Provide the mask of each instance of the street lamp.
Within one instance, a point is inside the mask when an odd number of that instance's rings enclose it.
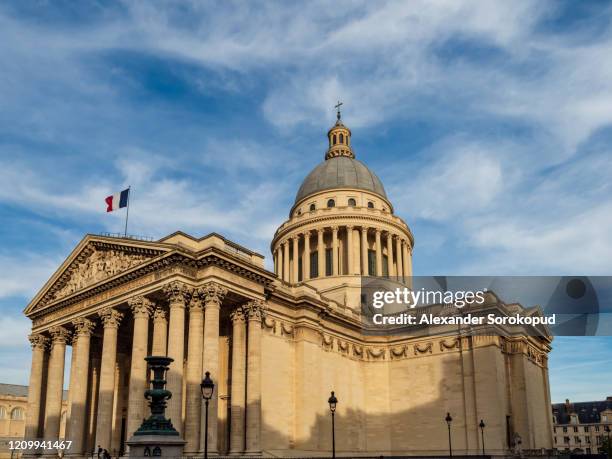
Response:
[[[205,428],[204,451],[204,458],[208,459],[208,422],[209,402],[213,395],[214,389],[214,383],[210,376],[210,372],[206,370],[205,377],[200,384],[203,399],[205,400],[206,411],[205,418]]]
[[[484,457],[485,453],[484,433],[485,424],[483,420],[481,419],[479,424],[480,430],[481,428],[482,447],[482,454]]]
[[[449,450],[449,457],[452,458],[452,450],[451,431],[451,427],[452,419],[451,415],[447,411],[447,416],[446,414],[445,420],[447,424],[448,430]]]
[[[328,401],[332,418],[332,458],[335,459],[335,416],[336,406],[338,401],[336,397],[335,396],[334,391],[332,391]]]

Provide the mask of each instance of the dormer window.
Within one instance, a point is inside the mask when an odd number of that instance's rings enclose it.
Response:
[[[333,199],[329,199],[327,202],[327,206],[328,208],[332,208],[335,207],[335,201]]]
[[[348,201],[348,206],[353,207],[357,206],[356,205],[356,200],[353,198],[349,198]]]
[[[311,203],[309,209],[311,212],[316,210],[316,206],[313,202],[312,205]]]

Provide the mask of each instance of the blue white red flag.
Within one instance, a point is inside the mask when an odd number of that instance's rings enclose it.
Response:
[[[123,208],[128,206],[129,194],[130,189],[129,188],[110,196],[106,197],[105,201],[107,205],[107,212],[111,212],[118,209]]]

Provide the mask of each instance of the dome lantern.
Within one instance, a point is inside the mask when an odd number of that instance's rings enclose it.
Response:
[[[344,104],[339,101],[335,107],[337,110],[337,121],[328,132],[329,147],[324,158],[327,160],[331,158],[342,156],[351,158],[355,158],[355,154],[352,150],[350,138],[351,138],[351,130],[343,124],[341,117],[340,106]]]

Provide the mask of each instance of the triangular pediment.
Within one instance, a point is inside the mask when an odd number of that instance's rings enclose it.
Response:
[[[49,280],[24,311],[26,315],[49,304],[63,299],[129,271],[136,267],[144,264],[169,250],[168,248],[151,243],[137,241],[113,240],[109,238],[90,236],[86,236]]]

